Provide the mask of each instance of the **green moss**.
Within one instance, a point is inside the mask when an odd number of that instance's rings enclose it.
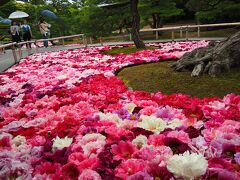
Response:
[[[201,97],[210,97],[217,96],[222,97],[229,93],[233,93],[240,94],[240,68],[232,69],[231,73],[225,73],[217,77],[211,77],[206,75],[199,77],[195,78],[191,77],[191,72],[175,72],[168,66],[173,62],[167,61],[164,62],[161,62],[139,65],[134,66],[125,68],[118,73],[118,77],[122,79],[128,87],[130,87],[134,90],[142,90],[150,92],[157,92],[159,91],[166,94],[179,93],[185,93],[194,96]],[[128,53],[135,52],[136,48],[132,47],[125,47],[123,48],[117,48],[109,51],[111,54],[124,53]]]
[[[127,54],[134,53],[138,51],[145,50],[143,49],[138,49],[134,46],[130,46],[128,47],[118,48],[114,48],[110,50],[104,52],[105,54],[114,55],[124,53],[122,54]],[[156,48],[157,47],[149,46],[151,47],[146,47],[146,49],[152,50]]]
[[[126,68],[121,71],[118,75],[126,84],[129,88],[130,87],[135,90],[142,90],[150,92],[157,92],[159,91],[166,94],[179,93],[185,93],[193,96],[202,97],[208,97],[217,96],[222,97],[229,93],[233,93],[240,94],[240,69],[234,69],[229,73],[222,74],[218,77],[211,77],[206,75],[201,77],[195,78],[191,77],[190,72],[176,72],[172,70],[169,66],[171,62],[159,62],[157,63],[145,64]]]

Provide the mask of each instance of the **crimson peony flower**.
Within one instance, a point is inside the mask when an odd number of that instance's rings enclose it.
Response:
[[[224,169],[230,171],[234,171],[234,168],[232,164],[230,164],[232,163],[228,161],[221,158],[211,158],[208,162],[208,167],[211,168],[217,168]]]
[[[78,165],[78,169],[81,173],[82,172],[86,169],[94,169],[98,167],[99,165],[99,159],[96,157],[92,158],[86,159],[79,163],[81,164]]]
[[[36,166],[35,169],[35,174],[56,174],[59,170],[60,172],[61,167],[62,166],[58,163],[44,162],[40,163],[42,164]]]
[[[189,146],[185,143],[184,143],[178,139],[176,138],[169,137],[165,137],[163,140],[165,146],[169,146],[172,150],[174,154],[184,153],[186,151],[190,150]]]
[[[1,138],[0,136],[0,150],[7,149],[7,150],[11,150],[10,137],[8,136],[4,136]]]
[[[172,173],[168,171],[167,167],[162,167],[157,164],[149,164],[147,170],[147,171],[149,174],[150,175],[156,179],[167,180],[168,180],[172,178],[173,178],[173,174]]]
[[[80,174],[79,170],[78,169],[77,165],[71,162],[69,163],[68,163],[62,167],[62,172],[65,179],[71,179],[75,180],[78,179],[78,178]]]
[[[148,137],[154,133],[151,131],[149,131],[145,129],[139,127],[135,127],[130,130],[134,133],[135,136],[141,135],[145,135],[144,136]]]

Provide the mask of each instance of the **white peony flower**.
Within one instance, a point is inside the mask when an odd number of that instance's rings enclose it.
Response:
[[[205,158],[205,157],[199,154],[194,153],[190,154],[188,151],[183,154],[177,155],[175,155],[168,159],[167,164],[167,169],[174,174],[176,178],[182,177],[183,178],[187,180],[196,178],[201,176],[205,174],[206,171],[208,166],[208,162]]]
[[[136,106],[137,108],[137,105],[133,103],[129,103],[125,105],[124,108],[125,109],[130,113],[134,113],[133,112],[135,108]]]
[[[66,137],[62,139],[57,136],[54,140],[53,138],[54,143],[53,141],[52,150],[54,153],[56,150],[60,150],[66,147],[69,147],[72,143],[73,139],[71,138]]]
[[[84,146],[82,146],[83,150],[85,156],[91,158],[95,157],[103,150],[106,143],[105,141],[93,141],[95,142],[90,142],[88,143]]]
[[[67,75],[65,74],[61,74],[63,75],[59,75],[58,74],[57,79],[62,80],[67,78]]]
[[[101,134],[97,133],[89,133],[91,134],[87,134],[80,139],[78,143],[79,145],[84,146],[90,142],[96,142],[105,141],[106,139],[106,137]]]
[[[172,129],[176,129],[174,128],[179,127],[183,125],[182,121],[179,120],[179,119],[175,119],[173,120],[170,122],[169,122],[167,127]]]
[[[100,115],[100,120],[106,120],[118,123],[122,122],[122,120],[117,114],[109,113],[103,114],[105,113],[98,113],[99,117]]]
[[[217,101],[212,101],[214,102],[210,102],[209,105],[213,108],[217,110],[220,110],[225,108],[225,103],[224,103]]]
[[[19,135],[12,139],[12,142],[11,142],[14,147],[18,147],[18,146],[26,144],[26,138],[23,136]]]
[[[154,116],[153,115],[149,116],[142,115],[140,118],[142,120],[138,125],[138,127],[151,131],[155,133],[158,133],[162,131],[166,128],[167,128],[167,126],[166,122],[161,119]]]
[[[140,149],[147,146],[147,142],[148,140],[146,136],[142,135],[138,135],[132,142],[134,144]]]

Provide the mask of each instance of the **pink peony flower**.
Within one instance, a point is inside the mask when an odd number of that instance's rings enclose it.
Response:
[[[145,170],[146,166],[145,162],[142,160],[134,159],[130,159],[122,163],[115,169],[116,175],[118,177],[123,178],[121,179],[126,179],[130,176],[138,172],[143,171]]]
[[[139,172],[137,173],[132,175],[128,177],[128,180],[153,180],[155,179],[148,174],[149,173],[143,172]]]
[[[27,142],[33,146],[43,146],[46,142],[46,138],[42,136],[38,135],[36,136],[35,136],[32,138],[27,140]]]
[[[165,138],[165,135],[161,134],[157,135],[153,134],[155,135],[150,135],[148,140],[148,144],[156,146],[160,146],[164,145],[163,139]]]
[[[95,171],[94,171],[90,169],[87,169],[83,171],[79,177],[78,180],[102,180],[101,176]]]
[[[190,139],[188,135],[188,134],[183,131],[169,131],[171,132],[167,133],[167,137],[174,138],[175,138],[187,144],[190,143],[191,140]]]
[[[112,152],[114,156],[115,161],[116,160],[120,160],[121,159],[123,160],[130,159],[132,156],[137,150],[137,148],[130,142],[121,141],[117,144],[112,145]]]
[[[82,154],[84,153],[78,152],[73,152],[75,153],[71,153],[68,158],[68,162],[71,162],[77,165],[78,165],[85,159],[87,158]]]

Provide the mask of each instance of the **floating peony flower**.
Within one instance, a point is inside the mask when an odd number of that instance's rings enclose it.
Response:
[[[87,169],[83,171],[79,177],[78,180],[102,180],[101,176],[95,171],[94,171],[90,169]]]
[[[170,122],[168,122],[167,128],[169,128],[174,129],[183,125],[182,121],[178,120],[179,119],[175,119]]]
[[[124,109],[120,109],[114,112],[122,119],[129,119],[130,115],[131,114],[127,111],[129,110]]]
[[[134,109],[138,106],[137,105],[133,103],[129,103],[125,105],[124,108],[125,109],[130,113],[133,113]]]
[[[174,174],[176,178],[183,177],[181,178],[188,179],[193,179],[198,178],[203,175],[204,175],[207,169],[208,165],[208,163],[204,156],[194,153],[189,153],[188,151],[183,154],[177,155],[173,155],[167,162],[167,169]]]
[[[148,174],[149,173],[143,172],[139,172],[137,173],[132,175],[127,178],[129,180],[153,180],[155,179]]]
[[[18,147],[18,146],[26,144],[26,138],[23,136],[18,135],[17,137],[16,135],[16,137],[12,139],[12,144],[14,147]]]
[[[146,147],[147,146],[147,142],[148,140],[146,136],[142,135],[139,135],[131,142],[139,149],[143,148],[141,147]]]
[[[154,116],[147,116],[143,115],[139,118],[143,121],[139,122],[138,127],[151,131],[155,133],[158,133],[162,131],[167,127],[167,123],[161,119],[157,118]]]
[[[0,74],[0,179],[76,179],[80,178],[101,179],[158,179],[166,180],[173,179],[174,175],[183,179],[200,178],[205,171],[208,163],[208,168],[202,179],[240,179],[239,166],[240,159],[239,150],[240,142],[239,138],[240,126],[240,96],[235,94],[226,95],[223,99],[217,97],[200,99],[183,94],[175,94],[167,95],[159,92],[151,94],[143,91],[134,91],[127,88],[122,80],[115,76],[115,72],[129,65],[151,62],[182,57],[184,53],[189,52],[198,47],[203,47],[207,45],[208,41],[190,41],[186,42],[151,43],[146,45],[158,47],[153,50],[145,50],[130,54],[106,55],[101,51],[130,45],[117,46],[93,47],[55,52],[39,53],[27,57],[18,64]],[[185,151],[191,151],[191,155]],[[204,154],[204,159],[200,154]]]
[[[122,160],[130,159],[134,152],[135,153],[137,151],[136,147],[130,142],[120,141],[117,146],[116,144],[112,145],[112,152],[114,156],[114,159],[117,160],[124,159]]]
[[[234,159],[236,162],[236,163],[240,165],[240,152],[239,152],[234,155]]]
[[[62,138],[62,139],[57,136],[55,139],[53,139],[52,151],[55,152],[56,150],[60,150],[66,147],[69,147],[72,143],[73,139],[71,138],[67,138],[69,137]]]
[[[115,171],[116,171],[116,176],[121,178],[122,179],[127,179],[127,177],[132,175],[138,172],[143,171],[145,170],[146,164],[143,160],[135,159],[130,159],[122,163],[117,167]]]
[[[77,165],[71,162],[69,163],[68,163],[62,167],[62,171],[64,175],[65,178],[68,179],[76,179],[78,178],[80,173],[77,167]]]
[[[117,114],[109,113],[106,114],[102,113],[97,114],[100,116],[100,120],[105,120],[112,121],[118,123],[120,123],[122,120]]]

